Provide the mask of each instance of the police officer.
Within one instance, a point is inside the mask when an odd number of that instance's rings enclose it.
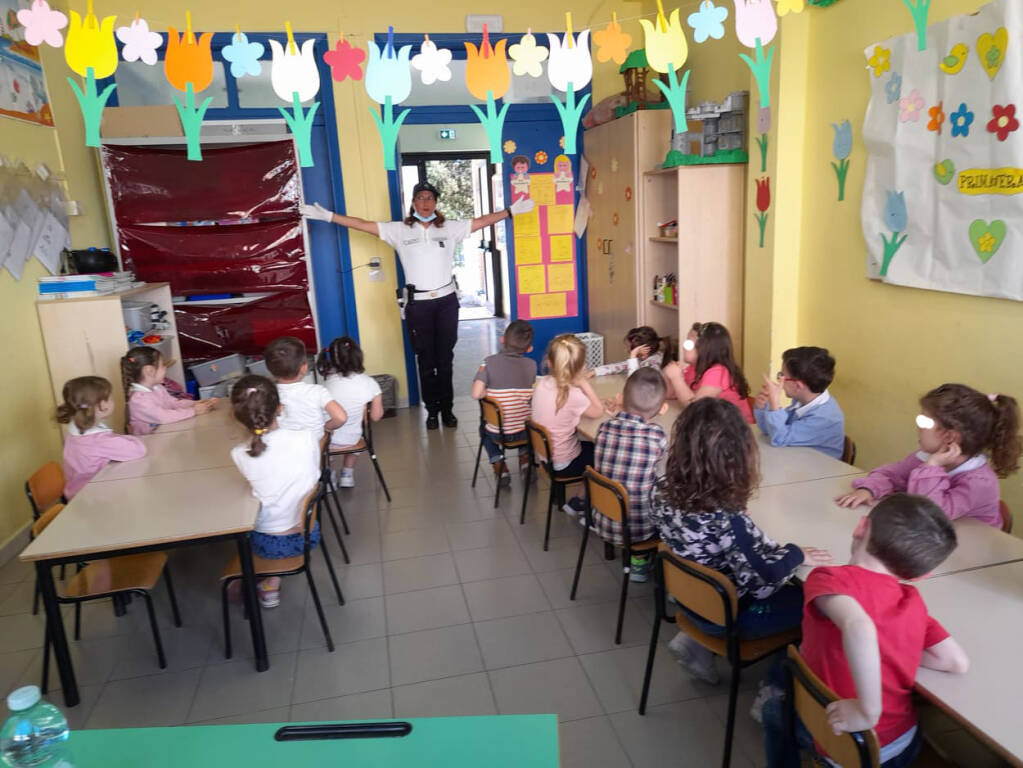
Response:
[[[438,189],[428,182],[421,182],[414,187],[412,204],[408,215],[403,221],[375,222],[334,213],[317,204],[300,206],[300,213],[307,218],[329,222],[372,234],[391,245],[398,253],[405,274],[406,284],[399,292],[399,305],[404,306],[404,315],[418,363],[422,397],[427,409],[427,429],[438,429],[438,416],[447,428],[456,427],[458,422],[452,411],[453,401],[452,368],[454,347],[457,341],[458,303],[453,273],[453,262],[456,246],[473,232],[515,215],[532,210],[534,203],[528,199],[518,200],[507,209],[469,220],[448,221],[437,209]]]

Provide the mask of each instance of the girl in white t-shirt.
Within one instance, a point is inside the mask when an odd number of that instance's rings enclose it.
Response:
[[[260,508],[251,540],[252,551],[256,556],[267,559],[282,559],[304,554],[304,500],[317,484],[320,474],[318,441],[309,430],[278,429],[277,417],[282,410],[276,385],[266,377],[248,374],[237,381],[231,390],[231,401],[235,418],[253,435],[250,442],[237,445],[231,451],[232,460],[251,485],[254,495],[260,502]],[[280,577],[267,577],[259,582],[259,594],[262,607],[276,607],[280,602]],[[310,547],[319,543],[320,534],[318,522],[310,533]]]
[[[367,406],[370,420],[379,421],[383,416],[382,392],[376,380],[364,373],[363,352],[356,342],[346,335],[335,339],[318,355],[317,370],[324,379],[324,385],[334,399],[348,415],[346,423],[332,433],[331,447],[335,449],[349,449],[355,447],[363,437],[363,416]],[[354,467],[359,453],[349,453],[344,456],[339,482],[340,487],[349,488],[354,487]]]

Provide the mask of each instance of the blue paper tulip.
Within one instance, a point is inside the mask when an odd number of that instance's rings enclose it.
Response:
[[[409,60],[412,45],[403,46],[396,52],[393,43],[393,28],[389,28],[389,39],[381,51],[373,40],[368,42],[369,58],[365,78],[365,87],[369,96],[379,104],[384,104],[389,98],[393,105],[402,102],[410,95],[412,83]]]
[[[908,216],[904,192],[896,192],[890,190],[886,192],[887,200],[885,214],[885,220],[888,227],[892,232],[897,233],[903,232],[906,228],[908,223]]]
[[[847,158],[851,151],[853,139],[851,125],[849,120],[845,120],[839,124],[831,124],[835,132],[833,147],[834,156],[839,160],[843,160]]]

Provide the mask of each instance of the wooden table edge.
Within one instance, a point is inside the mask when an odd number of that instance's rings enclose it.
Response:
[[[143,540],[138,542],[122,543],[114,547],[93,547],[81,549],[75,549],[58,552],[51,552],[38,556],[25,556],[24,550],[17,556],[21,562],[35,562],[73,558],[94,555],[112,556],[120,553],[138,550],[168,548],[177,545],[190,542],[201,542],[208,539],[223,538],[253,531],[255,527],[255,520],[252,525],[203,533],[199,535],[151,540]]]

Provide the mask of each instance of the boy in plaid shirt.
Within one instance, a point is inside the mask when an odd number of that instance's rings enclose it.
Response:
[[[597,471],[623,485],[629,493],[630,539],[634,544],[657,536],[657,527],[650,517],[650,491],[656,480],[658,464],[667,447],[667,438],[661,426],[649,420],[666,411],[664,380],[656,368],[639,368],[627,380],[622,397],[623,407],[612,419],[601,425],[596,436],[595,461]],[[593,517],[594,530],[608,545],[623,546],[621,525],[595,511]],[[633,555],[629,575],[632,581],[644,582],[648,580],[653,560],[651,555]]]

